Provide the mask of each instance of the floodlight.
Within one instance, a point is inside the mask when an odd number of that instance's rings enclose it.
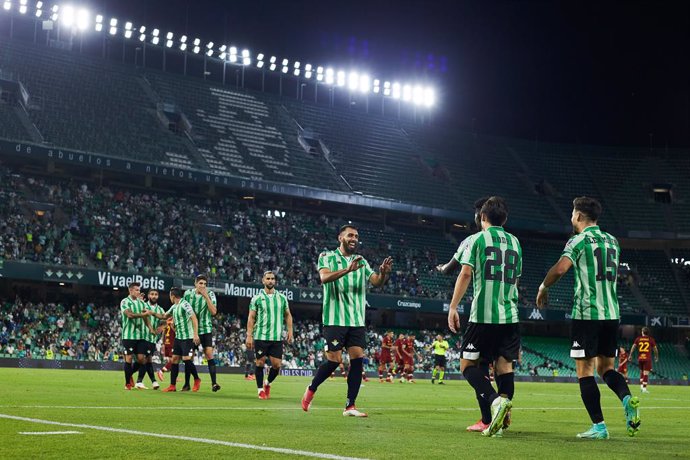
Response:
[[[166,43],[166,47],[168,48],[172,48],[173,44],[173,40],[167,40]]]
[[[294,76],[299,76],[300,72],[300,69],[294,69],[294,73],[293,71]]]
[[[155,45],[159,45],[158,44],[160,40],[158,36],[154,36],[152,39],[152,43]]]
[[[399,99],[401,96],[401,88],[399,83],[395,82],[392,86],[392,97],[395,99]]]
[[[359,90],[364,93],[368,93],[370,90],[370,79],[368,75],[364,74],[363,73],[360,77],[359,84]]]
[[[294,66],[295,69],[299,69],[301,64],[299,61],[295,61]]]
[[[200,40],[199,38],[195,38],[194,42],[192,43],[196,46],[199,46],[200,44]]]
[[[276,62],[277,59],[276,56],[272,56],[270,59],[270,63],[272,63],[272,64]]]
[[[69,28],[74,25],[75,17],[75,13],[73,7],[68,5],[63,8],[60,17],[61,21],[64,26]]]
[[[243,49],[242,52],[242,57],[244,58],[248,58],[250,57],[250,53],[248,49]]]
[[[358,89],[359,81],[359,77],[357,73],[352,71],[349,75],[349,82],[348,86],[351,91],[354,91]]]
[[[410,101],[412,97],[412,87],[408,84],[403,86],[402,97],[404,101]]]
[[[326,74],[326,84],[330,84],[329,85],[334,83],[334,70],[331,68],[327,68],[326,71],[325,76]]]
[[[115,18],[111,18],[110,22],[110,26],[112,27],[116,27],[118,23],[118,20]]]
[[[196,54],[198,54],[200,52],[200,48],[199,46],[195,46],[193,49],[193,53]]]
[[[225,52],[227,48],[227,46],[225,45],[221,45],[223,46],[220,46],[219,50],[221,53],[225,53]]]
[[[251,60],[250,57],[244,57],[243,60],[243,65],[247,66],[251,64]]]
[[[213,49],[208,49],[206,53],[207,56],[211,57],[213,54]]]
[[[139,30],[139,33],[143,34],[144,32],[145,34],[146,28],[145,26],[141,26]]]
[[[344,71],[338,71],[337,74],[337,85],[340,86],[344,86],[346,82],[345,73]]]
[[[209,49],[212,49],[214,45],[215,44],[211,41],[212,42],[208,42],[206,46],[208,50]]]
[[[288,59],[284,58],[286,59],[283,59],[282,64],[283,66],[287,66],[288,64]]]
[[[377,94],[379,93],[380,89],[380,80],[376,79],[375,79],[373,83],[373,92]]]
[[[182,35],[180,39],[181,44],[182,43],[186,43],[187,41],[187,37],[186,35]]]
[[[110,30],[109,31],[110,35],[116,35],[117,31],[117,28],[115,27],[110,27]]]
[[[257,60],[259,61],[263,61],[264,57],[264,54],[263,53],[259,53],[257,56]]]
[[[172,40],[173,38],[173,34],[172,32],[168,32],[166,35],[166,39],[168,40]]]
[[[146,38],[146,35],[142,33],[141,35],[140,33],[139,40],[142,42],[144,42]]]
[[[384,86],[383,95],[386,96],[390,96],[391,94],[391,85],[390,81],[386,81],[384,82]]]
[[[20,4],[19,11],[21,15],[26,14],[27,10],[27,4],[26,6],[27,0],[20,0]]]
[[[181,43],[179,47],[179,48],[181,51],[185,51],[187,47],[187,44],[185,43]]]
[[[152,33],[152,34],[154,37],[158,37],[160,33],[159,29],[155,28]]]
[[[424,91],[424,104],[428,107],[430,107],[434,105],[435,101],[435,94],[433,88],[429,87],[427,87]]]

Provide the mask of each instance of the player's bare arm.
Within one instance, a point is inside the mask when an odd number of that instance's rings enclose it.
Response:
[[[289,308],[286,308],[284,317],[285,317],[287,333],[287,340],[288,344],[292,344],[294,339],[293,334],[293,319]]]
[[[570,269],[573,265],[572,261],[566,257],[561,257],[559,261],[555,265],[551,267],[539,288],[536,300],[537,307],[542,308],[546,306],[548,302],[548,288],[559,281]]]
[[[130,319],[139,318],[145,318],[151,315],[152,313],[151,311],[147,310],[145,310],[141,313],[133,313],[131,310],[127,309],[122,312]]]
[[[471,281],[473,270],[470,265],[463,265],[462,269],[456,280],[452,299],[449,307],[448,322],[449,329],[454,333],[458,332],[460,328],[460,323],[458,311],[458,307],[460,302],[464,296]]]
[[[362,260],[362,256],[357,256],[350,262],[349,266],[343,269],[335,271],[332,271],[327,268],[321,268],[319,271],[320,279],[322,284],[333,282],[339,279],[349,273],[357,270],[363,267]]]
[[[391,256],[385,258],[383,262],[379,268],[379,273],[373,273],[370,278],[371,284],[375,287],[379,287],[385,284],[389,280],[392,269],[393,260]]]
[[[196,314],[192,313],[191,318],[192,321],[194,334],[193,339],[194,344],[198,346],[200,343],[200,338],[198,334],[198,320],[196,316]]]
[[[256,311],[250,310],[248,318],[247,329],[247,334],[246,343],[247,349],[252,350],[253,348],[253,331],[255,323],[256,317]]]

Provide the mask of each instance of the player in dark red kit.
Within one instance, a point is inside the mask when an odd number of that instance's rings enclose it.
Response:
[[[406,379],[408,383],[416,383],[413,377],[414,367],[415,345],[415,335],[411,334],[407,338],[404,343],[403,353],[403,357],[404,367],[403,374]]]
[[[163,333],[162,350],[164,358],[166,362],[164,366],[158,371],[157,375],[159,380],[164,380],[163,373],[170,371],[173,364],[172,361],[174,341],[175,339],[175,332],[172,318],[168,318]]]
[[[617,371],[622,374],[625,378],[628,383],[628,368],[629,356],[624,347],[619,347],[618,356],[619,363],[618,366]]]
[[[401,384],[404,380],[404,358],[403,350],[405,346],[405,335],[401,333],[395,341],[393,346],[395,351],[395,373],[400,373],[401,379]]]
[[[379,356],[379,366],[378,370],[380,382],[384,382],[383,372],[387,370],[387,376],[385,380],[390,383],[393,377],[392,376],[391,370],[393,359],[392,355],[394,348],[393,335],[393,331],[389,331],[383,336],[381,350]]]
[[[649,334],[649,330],[647,327],[643,327],[641,331],[642,335],[637,337],[634,342],[629,354],[631,359],[636,348],[638,352],[638,362],[640,370],[640,384],[642,393],[647,393],[650,391],[647,390],[649,374],[652,369],[652,350],[654,351],[656,363],[659,359],[659,352],[655,341]]]

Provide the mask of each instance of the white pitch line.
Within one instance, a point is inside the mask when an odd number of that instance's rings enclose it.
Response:
[[[33,423],[96,430],[100,431],[122,433],[143,436],[194,442],[204,444],[219,445],[237,448],[271,452],[289,455],[298,455],[302,456],[336,460],[366,460],[353,457],[348,457],[316,452],[256,445],[209,439],[147,432],[102,426],[59,422],[32,418],[14,416],[6,414],[0,414],[0,418]]]
[[[152,406],[72,406],[46,405],[0,405],[0,408],[7,409],[63,409],[86,410],[146,410],[154,408],[158,410],[183,411],[192,410],[249,411],[302,411],[301,407],[233,407],[211,406],[182,406],[178,407],[162,406],[158,407]],[[367,411],[406,412],[442,412],[465,411],[476,411],[477,407],[457,407],[420,409],[385,407],[367,407]],[[564,410],[582,410],[583,406],[569,407],[525,407],[513,406],[512,410],[521,411],[538,411],[551,410],[555,411]],[[668,406],[642,406],[641,409],[646,410],[690,410],[690,406],[686,407]],[[322,410],[340,410],[342,406],[336,407],[311,407],[309,411]],[[601,409],[609,409],[613,410],[622,408],[619,406],[608,406]]]
[[[81,432],[77,431],[46,431],[44,432],[18,432],[18,434],[25,435],[57,435],[76,434],[82,434]]]

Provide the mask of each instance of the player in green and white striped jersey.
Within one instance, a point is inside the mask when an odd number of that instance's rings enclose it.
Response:
[[[264,288],[261,293],[253,297],[250,302],[246,343],[247,349],[255,351],[255,375],[259,399],[269,399],[271,385],[277,376],[282,363],[283,347],[282,341],[283,325],[285,320],[287,333],[286,339],[290,345],[293,341],[293,333],[292,318],[287,297],[283,294],[275,290],[276,278],[273,271],[267,271],[263,274],[262,281]],[[270,357],[271,366],[266,383],[264,383],[264,369],[266,357]]]
[[[201,383],[194,362],[194,352],[201,342],[198,332],[199,324],[191,304],[182,298],[182,289],[174,287],[170,289],[169,295],[172,306],[165,314],[155,313],[150,313],[159,319],[164,320],[172,317],[176,334],[173,351],[170,386],[163,390],[163,392],[176,392],[176,384],[179,371],[179,364],[181,358],[185,364],[185,384],[181,391],[190,391],[190,376],[194,376],[194,384],[192,391],[197,392]]]
[[[195,279],[194,288],[186,290],[184,294],[184,299],[191,304],[198,319],[199,323],[199,334],[202,348],[208,363],[208,369],[211,379],[213,392],[217,392],[221,388],[216,379],[216,362],[214,358],[213,340],[212,333],[213,326],[211,318],[217,314],[217,300],[214,292],[207,289],[207,277],[204,275],[198,275]]]
[[[567,242],[560,259],[549,271],[539,289],[537,297],[537,306],[541,308],[548,303],[548,288],[556,283],[572,266],[575,270],[575,289],[571,328],[571,357],[575,359],[582,399],[593,424],[591,429],[576,436],[581,438],[606,439],[609,435],[604,420],[600,403],[600,393],[594,375],[595,366],[598,373],[623,403],[628,434],[633,437],[639,429],[639,401],[637,397],[632,397],[624,377],[615,370],[614,363],[617,350],[617,339],[620,315],[616,288],[620,253],[620,248],[616,238],[600,229],[597,223],[603,207],[597,200],[589,197],[574,198],[571,221],[575,235]]]
[[[130,390],[134,384],[132,377],[144,363],[147,347],[143,340],[144,334],[151,330],[151,326],[148,318],[149,314],[146,312],[145,303],[141,297],[140,288],[140,283],[136,282],[131,282],[128,287],[129,295],[121,301],[120,306],[122,325],[122,340],[125,356],[124,370],[125,376],[125,389]],[[132,363],[134,355],[138,356],[136,362]]]
[[[143,340],[147,347],[145,359],[145,365],[140,367],[137,380],[135,386],[138,389],[148,389],[143,383],[144,375],[147,373],[152,383],[152,388],[155,390],[159,389],[159,385],[155,377],[152,358],[156,350],[156,345],[163,329],[163,325],[154,323],[154,321],[151,321],[155,334],[146,329],[143,334]],[[158,303],[159,293],[157,289],[150,289],[146,295],[148,300],[145,306],[147,310],[153,313],[163,314],[165,311]]]
[[[389,279],[393,261],[391,257],[387,257],[380,266],[378,274],[374,272],[367,261],[361,256],[356,254],[359,243],[359,233],[354,225],[348,224],[341,227],[338,235],[339,247],[332,251],[323,252],[319,257],[318,264],[320,279],[323,285],[323,335],[326,341],[326,360],[318,369],[310,385],[306,390],[302,400],[303,411],[308,411],[315,392],[320,384],[324,382],[339,365],[342,360],[342,349],[346,347],[350,360],[350,368],[347,379],[348,383],[348,396],[344,416],[366,417],[366,414],[357,410],[354,404],[362,382],[364,348],[366,344],[365,323],[366,289],[367,281],[376,287],[383,286]]]
[[[480,212],[482,231],[474,235],[462,254],[460,263],[463,267],[457,279],[449,309],[448,323],[452,333],[460,329],[458,306],[472,279],[474,294],[468,326],[462,341],[461,371],[477,395],[491,405],[492,418],[488,426],[483,431],[483,435],[494,436],[502,430],[506,416],[512,406],[514,387],[513,361],[518,358],[520,345],[517,302],[518,298],[517,284],[522,272],[522,250],[517,238],[503,229],[508,213],[505,201],[500,197],[492,196],[484,204]],[[498,391],[494,389],[479,365],[482,359],[493,363]]]
[[[466,247],[472,240],[474,233],[464,239],[459,245],[455,253],[447,263],[438,265],[435,269],[444,275],[449,275],[458,267],[460,267],[461,257]],[[475,432],[484,430],[490,424],[491,418],[490,404],[480,395],[476,394],[481,413],[481,420],[467,427],[467,431]],[[474,225],[477,232],[481,231],[481,209],[489,197],[484,197],[474,201]],[[478,365],[488,380],[490,377],[490,370],[488,361],[482,359]]]

